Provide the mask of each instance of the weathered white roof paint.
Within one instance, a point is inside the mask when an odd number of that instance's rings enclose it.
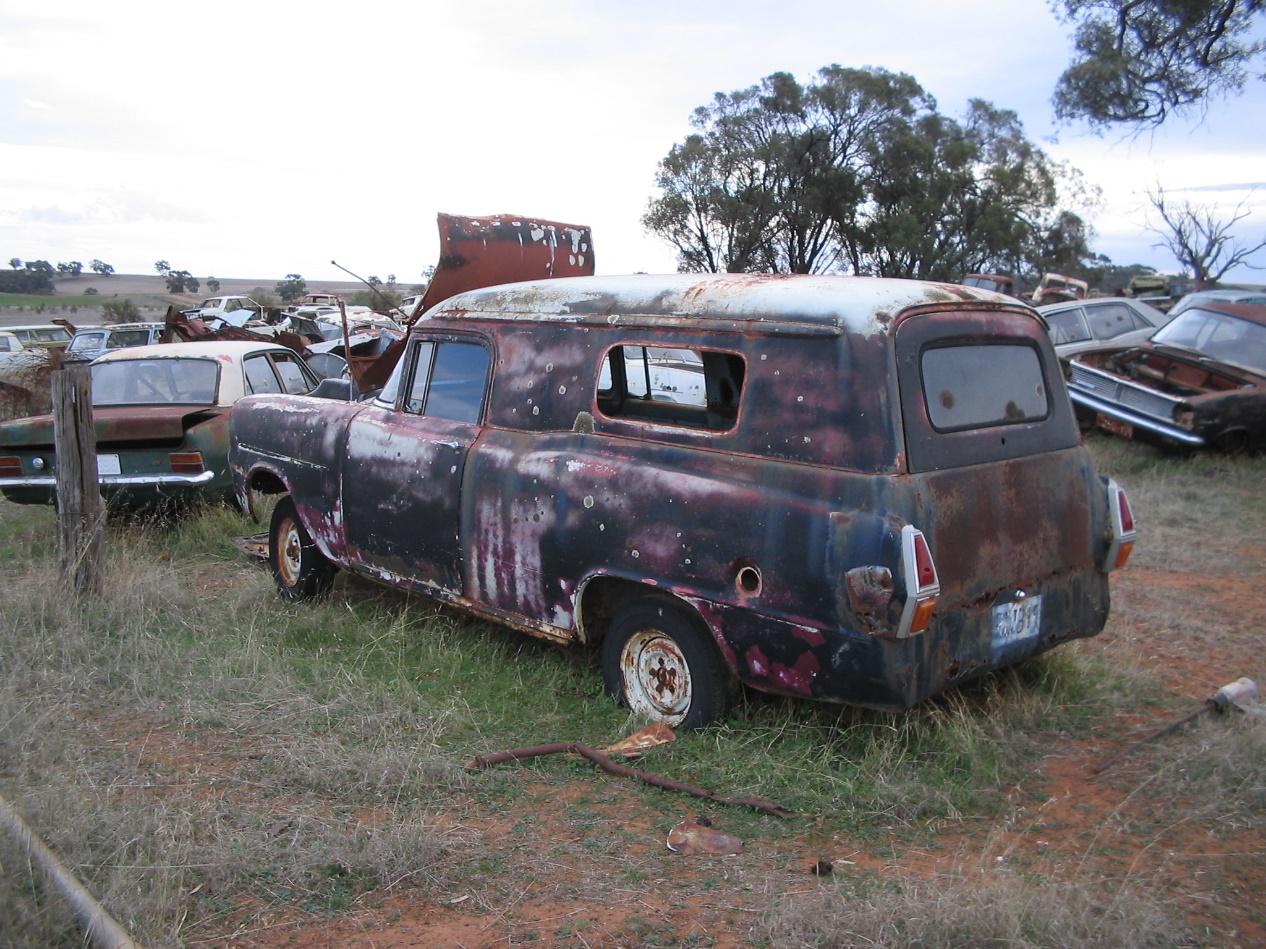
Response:
[[[243,359],[247,355],[263,351],[294,352],[286,347],[272,343],[261,337],[259,342],[233,340],[172,343],[152,346],[132,347],[116,350],[99,357],[93,362],[104,362],[130,359],[181,358],[199,357],[211,359],[226,356],[235,361]]]
[[[432,319],[467,316],[571,322],[617,321],[624,316],[674,317],[829,326],[864,334],[885,332],[893,317],[912,306],[941,303],[1020,304],[1013,298],[988,291],[958,285],[883,278],[804,275],[735,274],[716,275],[676,274],[565,278],[508,284],[461,293],[439,304],[426,315]]]

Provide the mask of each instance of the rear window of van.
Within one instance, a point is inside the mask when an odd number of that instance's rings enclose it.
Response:
[[[988,344],[961,344],[924,349],[921,358],[923,390],[929,419],[936,431],[945,432],[1040,420],[1048,415],[1049,400],[1038,352],[1027,344],[992,343]]]

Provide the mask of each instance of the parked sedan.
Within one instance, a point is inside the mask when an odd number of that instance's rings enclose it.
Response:
[[[1187,309],[1207,303],[1220,302],[1262,305],[1266,305],[1266,292],[1259,290],[1231,289],[1214,289],[1197,291],[1184,295],[1174,306],[1172,312],[1175,317]]]
[[[257,393],[306,393],[318,384],[314,375],[293,350],[266,342],[224,341],[171,344],[117,350],[97,359],[91,366],[93,407],[99,480],[105,495],[128,505],[143,505],[167,499],[232,499],[232,476],[228,466],[229,416],[232,405],[244,396]],[[0,423],[0,494],[17,503],[49,504],[55,495],[53,417],[46,415]]]
[[[1076,356],[1068,367],[1068,392],[1080,415],[1093,420],[1100,427],[1127,438],[1144,438],[1183,448],[1215,447],[1230,451],[1266,448],[1266,306],[1212,302],[1188,308],[1138,347],[1122,350],[1114,345]]]
[[[109,352],[120,349],[152,345],[160,341],[164,327],[162,322],[116,324],[77,330],[66,350],[66,359],[89,361]]]
[[[4,330],[0,330],[0,359],[5,358],[9,354],[23,351],[24,347],[16,335],[11,332]]]
[[[1170,320],[1166,314],[1139,300],[1128,298],[1100,298],[1046,305],[1036,308],[1046,321],[1058,356],[1063,362],[1082,352],[1102,348],[1103,343],[1112,340],[1117,347],[1128,348],[1144,341]]]
[[[37,324],[33,325],[10,326],[5,329],[15,335],[25,348],[45,347],[43,348],[64,347],[71,340],[71,333],[61,326],[50,324]]]

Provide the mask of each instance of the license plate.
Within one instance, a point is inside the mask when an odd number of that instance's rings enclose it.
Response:
[[[1102,414],[1098,414],[1096,420],[1098,426],[1107,431],[1124,438],[1130,439],[1133,437],[1134,427],[1131,423],[1122,421]]]
[[[993,608],[992,625],[992,637],[994,649],[1004,648],[1012,644],[1037,637],[1040,632],[1041,622],[1041,595],[1034,595],[1009,603],[999,604]]]
[[[97,459],[98,475],[117,475],[121,474],[119,455],[115,454],[98,454]]]

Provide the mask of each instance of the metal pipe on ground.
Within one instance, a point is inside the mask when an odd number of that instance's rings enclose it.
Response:
[[[84,929],[87,938],[100,949],[139,949],[138,945],[126,931],[79,881],[71,871],[30,827],[6,799],[0,795],[0,824],[16,842],[28,860],[37,867],[57,892],[68,902]]]

